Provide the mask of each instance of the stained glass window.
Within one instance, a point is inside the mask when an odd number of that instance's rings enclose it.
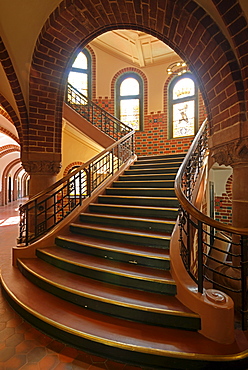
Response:
[[[197,119],[198,108],[197,91],[196,85],[193,77],[191,73],[187,73],[182,76],[177,77],[172,81],[169,87],[169,113],[170,137],[172,138],[192,136],[195,135]]]
[[[91,98],[91,60],[89,52],[85,49],[83,51],[79,52],[74,61],[70,70],[68,78],[68,82],[81,93],[87,97]]]
[[[143,106],[143,82],[140,76],[134,73],[124,74],[117,80],[116,87],[116,115],[122,122],[131,127],[135,130],[139,130],[142,128]]]

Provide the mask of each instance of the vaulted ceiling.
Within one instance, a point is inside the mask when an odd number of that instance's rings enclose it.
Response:
[[[152,36],[140,31],[130,30],[116,30],[104,33],[92,41],[91,44],[95,45],[104,51],[117,57],[131,64],[141,67],[157,64],[161,64],[169,60],[175,59],[176,53],[167,45],[163,43],[163,42]]]

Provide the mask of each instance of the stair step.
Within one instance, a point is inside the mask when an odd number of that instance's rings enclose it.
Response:
[[[191,330],[200,330],[200,325],[199,316],[188,309],[173,296],[168,296],[155,293],[145,292],[123,287],[117,287],[108,283],[104,283],[65,271],[61,275],[61,270],[37,258],[32,259],[23,259],[18,261],[19,268],[28,279],[52,294],[93,311],[101,312],[110,315],[125,318],[131,320],[167,327],[173,327]]]
[[[174,190],[174,180],[153,180],[149,181],[114,181],[113,183],[113,187],[121,187],[142,188],[162,188],[160,187],[169,188],[173,188]]]
[[[106,224],[124,227],[128,227],[134,229],[142,229],[151,231],[168,232],[172,232],[175,225],[175,221],[149,218],[137,217],[117,216],[105,214],[89,213],[81,213],[80,216],[80,221],[85,222],[101,224],[108,225]]]
[[[173,172],[177,172],[181,164],[181,162],[174,163],[158,163],[144,164],[136,162],[136,164],[132,164],[129,168],[129,170],[154,170],[159,169],[162,167],[168,171],[169,171],[169,167],[173,169]]]
[[[150,206],[157,207],[155,206],[162,207],[179,207],[178,199],[175,197],[158,197],[154,198],[154,197],[129,196],[101,195],[98,198],[98,202],[101,204],[114,204],[135,205]]]
[[[133,174],[123,175],[119,176],[118,182],[119,181],[142,181],[161,180],[166,180],[164,181],[170,180],[174,180],[176,175],[176,173],[150,173],[146,174]]]
[[[160,165],[164,166],[165,165],[168,167],[173,167],[173,166],[178,168],[181,164],[182,162],[179,158],[179,161],[177,158],[173,159],[168,159],[162,158],[160,159],[145,159],[136,161],[131,167],[133,166],[137,167],[136,166],[144,165],[148,167],[151,166],[151,167],[154,165],[158,166]]]
[[[168,159],[173,160],[171,159],[176,160],[174,159],[178,160],[180,159],[181,161],[185,158],[186,154],[187,153],[177,153],[175,154],[168,154],[154,155],[138,156],[137,160],[139,161],[142,160],[148,160],[146,159],[153,160],[163,159],[170,160]]]
[[[164,233],[154,232],[152,233],[145,230],[135,230],[127,228],[123,228],[111,226],[110,225],[106,226],[84,223],[70,223],[70,231],[74,233],[103,238],[106,239],[114,240],[138,244],[139,245],[144,245],[148,246],[169,249],[170,235],[171,234],[163,232]]]
[[[198,332],[163,327],[135,322],[98,313],[79,306],[55,296],[36,286],[25,278],[18,269],[10,266],[2,267],[2,281],[3,291],[7,299],[16,311],[23,316],[25,320],[52,337],[88,352],[126,363],[127,361],[136,365],[165,370],[169,368],[180,369],[221,369],[230,370],[236,368],[243,368],[239,358],[247,351],[248,341],[243,335],[240,340],[237,334],[234,343],[229,345],[216,343],[204,337]]]
[[[113,188],[106,188],[106,194],[109,195],[119,195],[140,196],[144,196],[163,197],[175,197],[175,190],[172,188],[128,188],[122,187],[124,188],[111,187]]]
[[[125,205],[119,205],[103,204],[91,203],[89,207],[90,212],[97,213],[104,213],[111,214],[124,215],[150,217],[175,220],[178,214],[178,209],[171,207],[149,207]]]
[[[76,251],[81,253],[85,253],[107,259],[112,260],[136,264],[136,265],[147,266],[160,269],[169,270],[170,264],[169,250],[157,248],[152,248],[144,246],[140,246],[128,243],[129,244],[122,243],[115,241],[94,238],[94,237],[85,236],[74,234],[57,237],[55,241],[56,245],[65,248]]]
[[[132,169],[125,170],[124,175],[128,175],[143,174],[158,174],[165,173],[163,174],[169,173],[173,173],[175,176],[178,170],[178,167],[164,167],[150,168],[136,169],[135,166],[132,166]]]
[[[176,295],[176,286],[174,281],[171,276],[169,271],[154,269],[149,267],[134,265],[116,261],[108,260],[70,250],[58,247],[50,247],[37,250],[37,256],[43,260],[55,266],[67,271],[90,278],[116,285],[124,286],[146,291]]]

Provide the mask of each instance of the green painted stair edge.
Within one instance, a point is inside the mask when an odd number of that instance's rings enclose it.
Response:
[[[96,269],[89,266],[82,265],[78,264],[52,256],[46,253],[45,250],[37,250],[37,256],[48,263],[57,267],[73,273],[97,280],[102,281],[116,285],[119,285],[137,289],[147,291],[164,294],[176,295],[176,284],[172,281],[164,282],[160,282],[156,280],[150,280],[141,278],[137,278],[137,276],[132,276],[131,273],[123,275],[117,272],[113,272],[105,270],[98,270],[96,275]]]
[[[110,249],[109,250],[102,248],[98,248],[97,246],[87,245],[87,243],[82,242],[82,244],[77,242],[73,242],[70,240],[66,240],[65,238],[57,237],[55,240],[55,244],[60,247],[95,256],[116,261],[136,264],[137,265],[151,267],[164,270],[170,270],[170,262],[169,258],[164,258],[164,259],[147,255],[146,256],[136,253],[128,253],[123,250],[119,251],[116,247],[116,250]]]
[[[168,235],[160,236],[155,234],[150,236],[143,231],[139,231],[139,233],[135,233],[130,230],[122,230],[121,228],[116,230],[112,229],[102,226],[95,226],[84,224],[70,224],[70,231],[73,233],[91,236],[96,238],[100,238],[114,240],[121,242],[125,242],[139,245],[143,245],[151,247],[157,247],[163,249],[168,249],[170,242],[170,236]]]

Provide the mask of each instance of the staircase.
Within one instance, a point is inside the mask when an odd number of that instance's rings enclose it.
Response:
[[[19,270],[13,269],[11,277],[14,282],[12,292],[7,291],[7,298],[20,314],[30,322],[51,336],[84,350],[120,361],[156,369],[182,369],[233,368],[231,355],[237,352],[235,345],[223,345],[212,342],[198,333],[201,327],[200,318],[179,302],[176,297],[177,288],[170,273],[170,237],[177,216],[178,202],[174,192],[174,178],[182,159],[182,154],[169,156],[141,157],[99,198],[97,203],[91,203],[87,212],[81,214],[78,222],[70,224],[70,233],[57,237],[53,246],[37,250],[37,259],[18,259]],[[21,272],[25,277],[25,284]]]

